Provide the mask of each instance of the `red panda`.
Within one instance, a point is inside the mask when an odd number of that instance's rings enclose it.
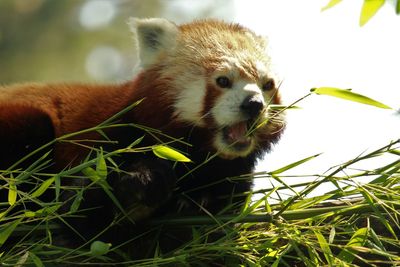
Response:
[[[147,209],[143,213],[134,215],[135,220],[142,220],[158,214],[174,213],[191,214],[199,213],[203,210],[216,214],[230,202],[243,202],[243,194],[250,190],[252,183],[249,178],[233,181],[227,178],[251,173],[257,159],[279,139],[285,124],[282,113],[273,112],[268,106],[281,103],[276,79],[271,69],[270,59],[266,52],[267,46],[266,40],[245,27],[215,20],[201,20],[179,26],[165,19],[153,18],[149,19],[130,19],[129,24],[133,33],[140,61],[138,74],[131,80],[120,84],[104,85],[72,84],[19,84],[0,87],[0,169],[26,167],[23,162],[19,165],[14,165],[22,157],[59,137],[96,126],[137,101],[142,102],[117,118],[119,123],[143,126],[156,129],[167,135],[191,145],[175,142],[170,145],[187,154],[193,163],[178,164],[158,158],[151,153],[127,153],[112,159],[122,172],[111,172],[107,178],[118,201],[126,209],[138,203]],[[154,145],[158,139],[135,126],[108,128],[105,133],[111,142],[86,142],[84,146],[71,142],[54,142],[49,148],[53,163],[49,168],[56,171],[75,166],[87,158],[91,147],[101,147],[107,152],[128,146],[143,135],[142,145]],[[83,225],[95,225],[112,219],[117,211],[103,191],[103,189],[85,191],[83,206],[90,209],[86,214],[86,218],[79,221],[76,227],[84,229]],[[93,131],[74,138],[81,140],[105,140],[103,135]],[[95,235],[98,229],[86,229],[88,236]],[[67,204],[74,194],[64,193]],[[80,180],[74,184],[84,185],[90,182]]]

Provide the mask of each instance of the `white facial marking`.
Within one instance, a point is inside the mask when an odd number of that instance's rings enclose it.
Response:
[[[240,107],[245,99],[249,96],[255,95],[259,95],[261,100],[264,101],[264,99],[261,91],[257,85],[253,83],[249,84],[243,81],[239,81],[231,88],[226,90],[218,100],[212,110],[212,114],[214,119],[219,126],[224,126],[231,125],[237,122],[247,119],[241,111]]]
[[[174,103],[175,112],[179,119],[183,120],[183,121],[192,123],[198,126],[203,126],[204,124],[202,117],[203,106],[206,92],[206,84],[204,80],[198,80],[187,84],[179,93],[176,98],[175,105]]]

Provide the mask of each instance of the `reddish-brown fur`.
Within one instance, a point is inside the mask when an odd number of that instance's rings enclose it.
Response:
[[[269,58],[264,55],[265,41],[251,31],[235,24],[229,24],[210,20],[178,26],[179,34],[176,41],[179,49],[162,51],[156,54],[156,60],[146,67],[131,81],[119,84],[101,85],[77,84],[39,84],[31,83],[0,87],[0,170],[8,168],[31,151],[62,136],[96,126],[137,101],[142,103],[116,119],[123,124],[138,124],[156,129],[177,139],[182,138],[193,146],[177,145],[180,150],[188,153],[193,162],[186,165],[176,164],[157,158],[151,153],[134,153],[113,158],[122,172],[112,172],[107,179],[117,197],[127,210],[133,202],[148,210],[142,214],[134,214],[135,219],[146,217],[156,211],[160,214],[182,212],[186,214],[201,213],[204,209],[215,214],[232,203],[237,208],[251,187],[252,179],[225,179],[251,173],[257,158],[277,141],[284,126],[281,118],[274,118],[254,133],[255,144],[247,153],[232,152],[226,156],[220,155],[208,161],[211,155],[218,152],[214,140],[217,134],[221,134],[222,128],[231,126],[218,124],[210,111],[229,89],[217,87],[215,76],[220,72],[239,72],[236,78],[259,87],[265,77],[259,77],[257,64],[268,65]],[[92,146],[100,147],[103,143],[92,142],[105,137],[95,131],[72,137],[85,146],[57,140],[51,148],[56,171],[76,165],[86,158]],[[99,229],[90,229],[95,224],[107,224],[115,214],[115,207],[101,189],[85,191],[83,206],[89,209],[86,222],[79,222],[74,225],[87,231],[90,239]],[[189,115],[195,118],[191,121],[182,119],[174,106],[182,91],[187,90],[205,90],[204,98],[199,99],[201,122],[195,121],[197,113]],[[156,143],[149,135],[133,127],[105,129],[105,132],[116,144],[107,146],[109,152],[128,145],[141,136],[146,136],[141,145],[149,146]],[[276,89],[263,93],[258,87],[260,98],[271,99],[272,103],[281,103]],[[246,120],[255,121],[255,117],[250,118],[240,106],[244,99],[235,106],[226,108],[237,109],[242,121],[231,121],[230,123],[241,123]],[[233,71],[220,69],[226,60],[225,56],[236,59],[238,66],[232,66]],[[184,86],[196,78],[204,82],[205,88],[190,88]],[[150,48],[158,50],[157,42],[150,42]],[[65,199],[74,199],[67,191]],[[266,105],[263,101],[263,112],[268,112]],[[236,88],[239,95],[243,88]],[[12,167],[28,167],[24,164]],[[84,178],[79,185],[87,183]],[[92,208],[100,206],[100,210]]]

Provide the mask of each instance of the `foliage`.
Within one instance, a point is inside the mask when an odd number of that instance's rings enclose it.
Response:
[[[386,0],[364,0],[360,14],[360,18],[359,23],[360,26],[364,26],[381,8],[384,4],[385,4]],[[343,1],[341,0],[330,0],[322,9],[323,11],[333,7]],[[400,0],[396,0],[396,14],[400,14]]]
[[[249,178],[274,180],[280,185],[249,193],[249,200],[238,214],[180,217],[179,215],[151,220],[148,225],[155,227],[179,227],[191,229],[192,240],[175,250],[167,253],[157,250],[147,259],[131,259],[123,253],[118,245],[105,243],[96,237],[75,249],[55,245],[61,222],[79,211],[83,191],[99,184],[121,211],[125,214],[107,183],[107,172],[118,171],[113,165],[112,157],[121,153],[141,153],[145,151],[152,151],[163,158],[187,161],[186,157],[166,145],[152,147],[140,147],[140,139],[125,149],[109,152],[95,150],[93,156],[80,165],[55,174],[40,172],[49,162],[47,153],[25,171],[17,169],[1,170],[0,176],[4,183],[1,190],[9,191],[7,201],[0,204],[0,263],[5,266],[50,266],[79,264],[84,265],[101,265],[107,263],[117,264],[116,257],[121,265],[148,266],[171,264],[175,266],[205,266],[209,263],[216,263],[226,266],[367,266],[400,264],[400,243],[398,239],[400,229],[400,140],[396,140],[376,150],[364,153],[338,166],[334,166],[325,173],[309,175],[285,175],[290,170],[320,156],[313,155],[269,172],[261,172],[238,177],[228,177],[233,181]],[[60,190],[65,189],[60,184],[60,178],[79,178],[82,171],[93,183],[82,189],[78,189],[71,210],[66,213],[59,212],[60,204],[58,197]],[[315,93],[321,93],[337,97],[345,95],[345,99],[375,105],[375,101],[347,90],[323,87],[311,90]],[[84,131],[97,131],[101,133],[108,127],[127,127],[113,123],[120,113],[98,126]],[[358,164],[373,159],[383,163],[378,168],[360,169]],[[43,202],[40,197],[48,191],[56,191],[56,198],[49,202]],[[23,184],[32,182],[36,181],[34,188],[27,192],[23,191]],[[336,189],[324,193],[319,189],[328,183]],[[292,179],[307,178],[311,182],[286,183]],[[76,133],[59,138],[58,142],[65,141]],[[26,208],[33,204],[40,207],[35,209]],[[35,154],[45,151],[39,149]],[[132,242],[138,237],[132,236]],[[152,135],[152,130],[145,128]],[[136,103],[127,109],[135,107]]]

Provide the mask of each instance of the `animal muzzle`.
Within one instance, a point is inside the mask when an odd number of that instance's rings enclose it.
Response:
[[[251,95],[245,98],[240,107],[241,111],[243,112],[245,116],[247,116],[249,120],[254,120],[260,115],[263,110],[265,106],[263,99],[258,95],[257,94],[255,95]]]

